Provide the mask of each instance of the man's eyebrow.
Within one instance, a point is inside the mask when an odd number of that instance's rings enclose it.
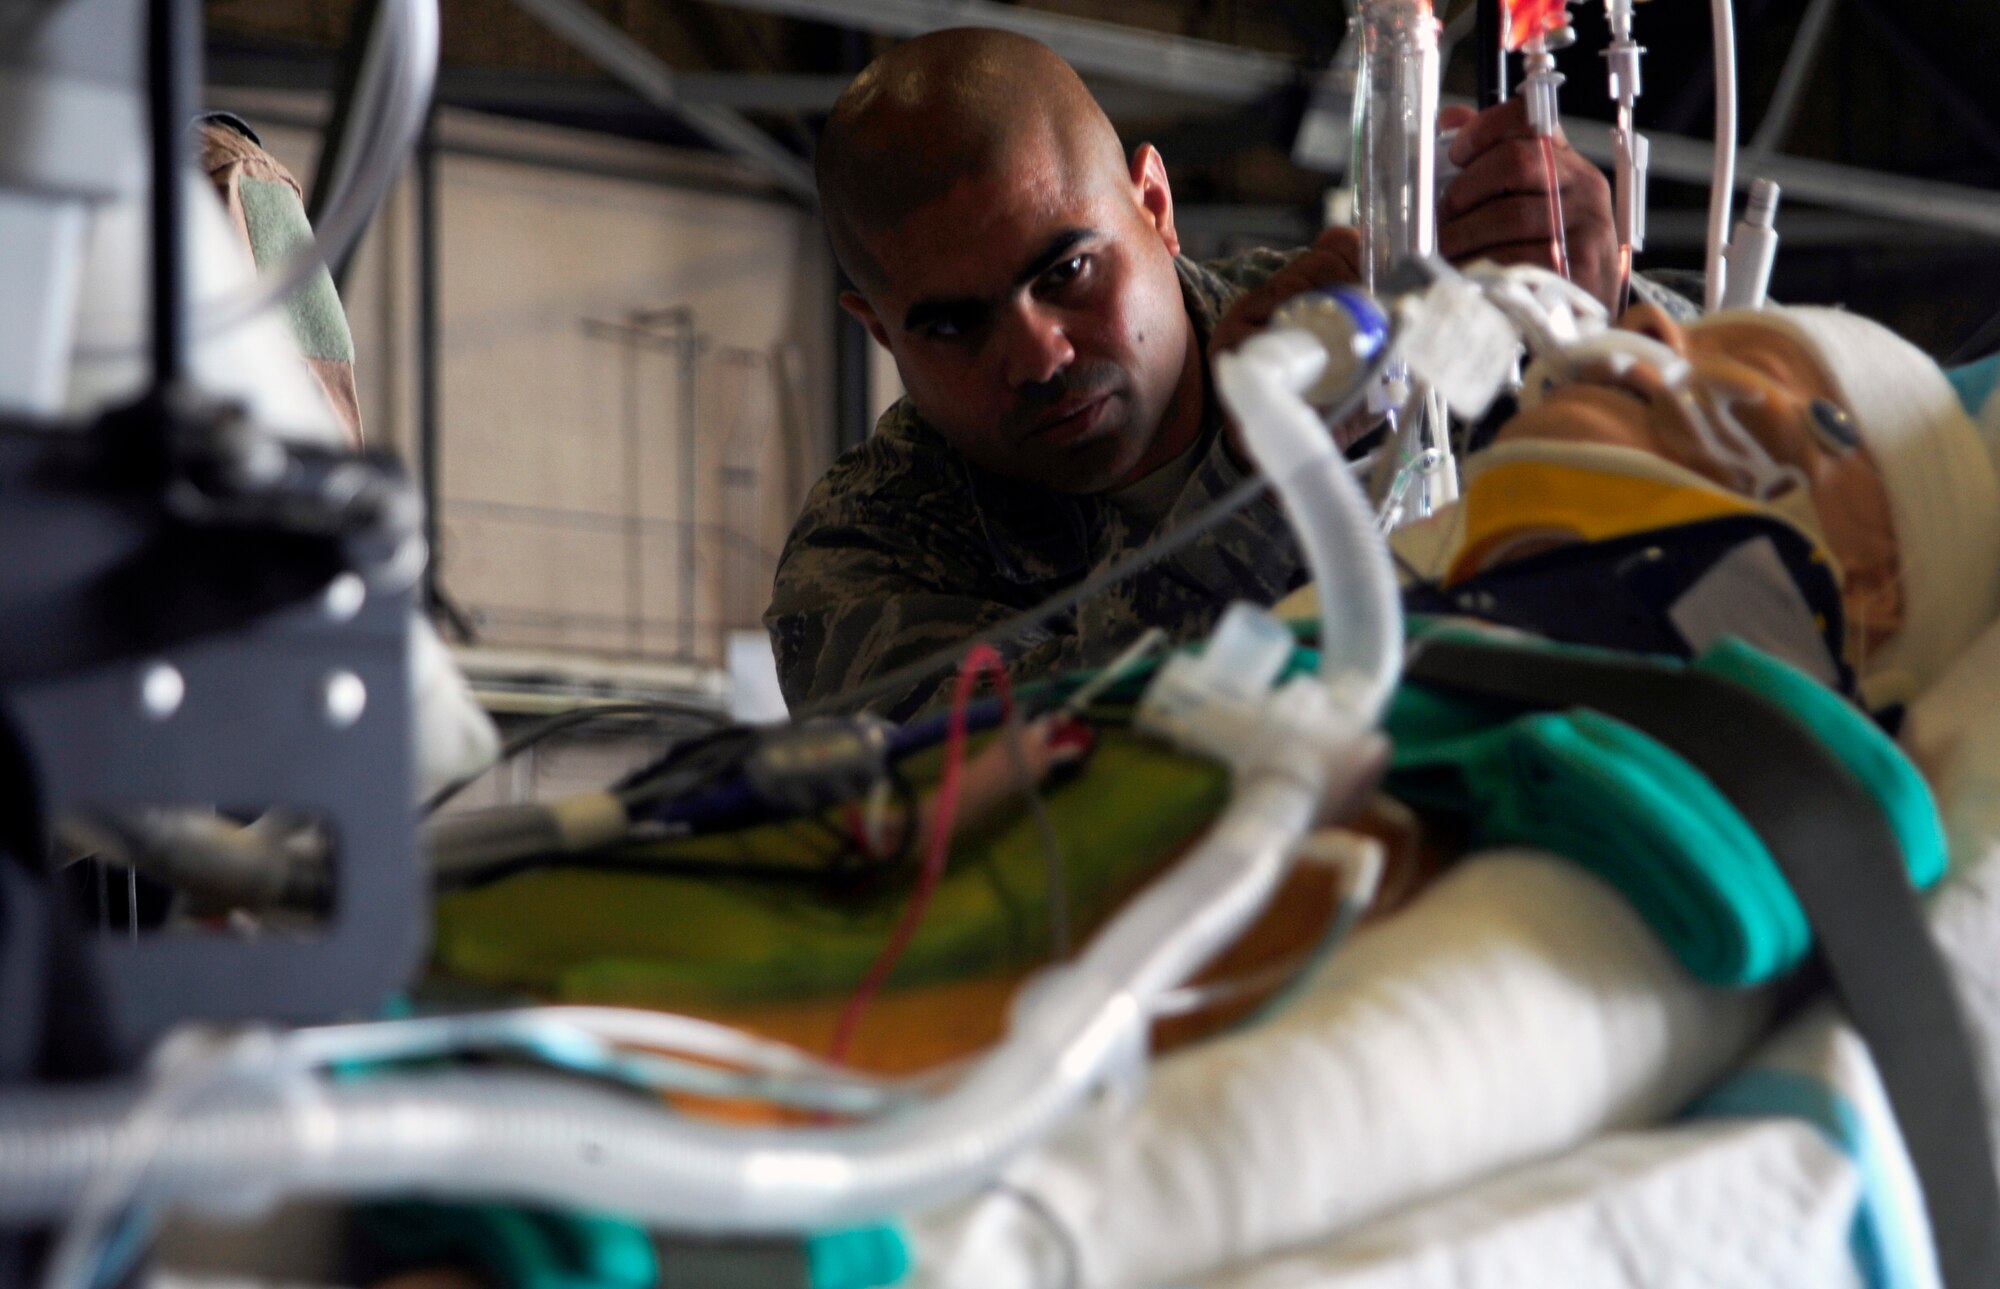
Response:
[[[1063,260],[1079,245],[1098,236],[1096,228],[1077,227],[1060,231],[1041,249],[1015,277],[1013,283],[1016,288],[1026,285]],[[918,301],[907,310],[903,323],[904,330],[916,331],[935,319],[976,313],[989,307],[989,302],[978,297],[960,296],[956,297],[936,297]]]
[[[1027,285],[1047,270],[1068,257],[1070,252],[1078,245],[1097,236],[1096,229],[1079,227],[1064,230],[1056,235],[1029,263],[1013,280],[1016,287]]]

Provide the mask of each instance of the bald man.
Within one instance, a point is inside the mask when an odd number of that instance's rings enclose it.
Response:
[[[1135,547],[1192,521],[1247,475],[1224,434],[1205,358],[1263,322],[1280,300],[1308,287],[1358,279],[1358,236],[1332,229],[1302,255],[1263,251],[1204,266],[1182,257],[1164,161],[1150,144],[1129,154],[1081,80],[1052,50],[1024,37],[971,27],[934,33],[899,45],[862,72],[837,101],[819,143],[815,167],[831,244],[856,287],[840,301],[894,357],[907,393],[814,489],[781,557],[767,620],[788,702],[827,701],[1063,592]],[[1017,677],[1097,665],[1152,625],[1179,641],[1204,635],[1230,600],[1276,601],[1306,576],[1277,504],[1267,498],[1233,515],[1187,547],[1002,647]],[[1518,106],[1465,120],[1453,158],[1465,168],[1444,203],[1440,245],[1453,257],[1530,258],[1549,254],[1540,171]],[[1573,260],[1598,290],[1614,259],[1604,178],[1565,147],[1560,171]],[[940,692],[936,676],[876,702],[892,718],[918,711]]]

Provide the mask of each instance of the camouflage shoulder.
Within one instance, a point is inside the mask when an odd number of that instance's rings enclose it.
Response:
[[[964,471],[957,457],[904,399],[883,413],[871,437],[843,453],[810,491],[786,548],[814,529],[877,519],[903,519],[910,508],[924,509],[965,491]]]
[[[1199,263],[1198,268],[1241,292],[1259,286],[1299,255],[1304,248],[1281,249],[1255,248],[1233,257]]]
[[[1242,295],[1260,285],[1289,262],[1299,252],[1256,249],[1229,259],[1197,263],[1182,256],[1176,259],[1184,297],[1205,341],[1207,333]]]

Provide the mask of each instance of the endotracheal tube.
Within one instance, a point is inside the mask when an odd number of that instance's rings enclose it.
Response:
[[[1507,0],[1507,47],[1523,53],[1525,73],[1520,91],[1526,99],[1529,120],[1540,142],[1551,227],[1551,254],[1554,268],[1567,280],[1571,275],[1554,141],[1559,119],[1556,95],[1565,78],[1555,70],[1554,51],[1573,42],[1574,34],[1567,24],[1566,0]]]

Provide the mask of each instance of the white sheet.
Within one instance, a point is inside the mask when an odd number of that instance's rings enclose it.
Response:
[[[1199,1282],[1203,1289],[1548,1289],[1553,1286],[1740,1286],[1744,1289],[1796,1286],[1829,1289],[1861,1285],[1849,1248],[1850,1223],[1857,1197],[1857,1174],[1845,1156],[1812,1126],[1790,1119],[1606,1135],[1558,1159],[1520,1169],[1375,1223],[1319,1248],[1277,1256]]]
[[[1682,971],[1615,891],[1565,861],[1531,852],[1501,852],[1463,863],[1399,917],[1359,934],[1284,1011],[1251,1031],[1163,1060],[1136,1108],[1106,1108],[1009,1172],[1010,1185],[1033,1196],[996,1195],[915,1222],[923,1283],[996,1289],[1057,1283],[1074,1257],[1086,1286],[1169,1283],[1318,1237],[1497,1170],[1571,1148],[1601,1132],[1658,1121],[1740,1056],[1769,1015],[1764,994],[1706,988]]]

